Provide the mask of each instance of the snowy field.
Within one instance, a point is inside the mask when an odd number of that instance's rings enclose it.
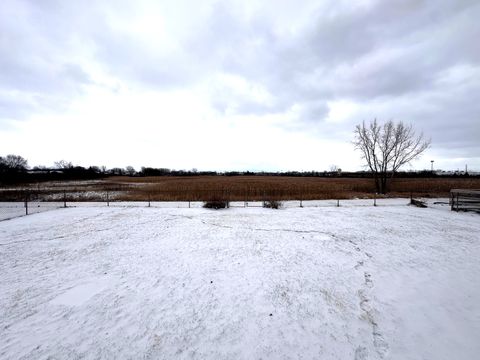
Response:
[[[446,205],[425,209],[406,206],[406,200],[399,199],[375,208],[359,201],[345,202],[342,207],[327,206],[283,209],[239,208],[217,211],[198,208],[124,207],[87,206],[53,210],[0,222],[0,359],[403,359],[479,359],[480,349],[480,218],[479,214],[450,212]]]

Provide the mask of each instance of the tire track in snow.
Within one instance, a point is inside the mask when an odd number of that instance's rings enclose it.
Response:
[[[208,226],[212,226],[217,227],[231,229],[248,230],[252,231],[275,232],[284,232],[304,234],[320,234],[329,236],[333,238],[336,238],[335,234],[327,232],[320,231],[314,230],[298,230],[294,229],[274,228],[269,229],[265,228],[258,228],[240,227],[236,227],[209,222],[204,220],[200,220],[201,223]]]
[[[64,224],[53,226],[50,230],[55,231],[59,229],[62,230],[73,225],[80,228],[83,223],[87,223],[94,219],[98,218],[101,214],[102,216],[104,212],[101,213],[94,215],[84,216],[77,219],[72,219],[73,223],[68,224]],[[28,242],[43,241],[59,239],[66,237],[66,235],[61,235],[51,239],[41,238],[42,239],[27,240],[21,240],[11,241],[7,243],[0,243],[0,246],[4,246],[19,243]],[[36,232],[36,228],[28,228],[27,226],[26,230],[18,232],[13,238],[21,238],[32,233]],[[62,208],[56,210],[63,210]]]
[[[70,234],[55,236],[57,237],[47,238],[43,238],[24,240],[19,240],[6,243],[0,243],[0,246],[6,246],[21,243],[37,242],[42,241],[51,241],[72,237],[78,237],[86,234],[90,234],[92,230],[84,230],[86,231],[82,231]],[[100,232],[112,230],[117,228],[114,225],[113,227],[109,227],[101,229],[96,230],[96,232]]]
[[[12,241],[5,243],[0,243],[0,246],[5,246],[12,245],[20,243],[35,242],[44,241],[52,241],[66,238],[70,238],[79,237],[92,232],[88,229],[84,230],[66,234],[62,234],[51,238],[42,238],[22,240],[18,240]],[[94,216],[88,216],[80,218],[72,223],[68,224],[62,224],[51,229],[54,230],[61,229],[59,230],[69,229],[73,225],[77,228],[83,228],[83,224],[94,221],[101,215],[107,212],[103,212]],[[115,225],[97,229],[96,232],[103,232],[112,230],[116,229],[119,225]],[[156,219],[140,222],[135,224],[135,226],[140,226],[158,222],[159,221]],[[15,237],[22,237],[26,233],[22,232]],[[120,213],[120,215],[125,216],[128,214],[126,213]],[[29,233],[33,232],[35,231],[30,230]]]

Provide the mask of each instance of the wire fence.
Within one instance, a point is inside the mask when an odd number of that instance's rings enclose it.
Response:
[[[196,189],[195,191],[169,190],[150,192],[137,189],[114,188],[105,190],[79,189],[62,189],[24,190],[12,189],[0,190],[0,221],[61,208],[86,206],[126,207],[184,208],[202,208],[206,202],[219,201],[225,202],[230,208],[252,208],[271,207],[271,202],[276,202],[283,208],[306,207],[374,206],[395,205],[403,205],[408,204],[408,199],[380,199],[375,196],[371,198],[350,200],[346,199],[309,199],[307,194],[298,191],[287,194],[279,191],[264,191],[256,189],[253,191],[233,192],[228,189]]]
[[[38,213],[51,210],[58,209],[64,207],[63,204],[56,202],[38,202],[32,201],[14,202],[10,202],[0,201],[0,221],[4,220],[8,220],[14,218]]]
[[[265,189],[253,187],[242,189],[219,188],[203,189],[190,188],[174,190],[169,189],[153,190],[131,187],[114,187],[105,189],[87,188],[79,188],[59,189],[54,187],[49,189],[0,189],[0,201],[17,202],[21,201],[58,202],[120,202],[138,201],[145,202],[166,202],[179,201],[184,202],[213,201],[217,200],[234,202],[271,201],[293,201],[339,199],[347,199],[357,196],[374,198],[375,194],[363,192],[350,192],[330,190],[321,191],[305,187],[292,187],[288,189]]]

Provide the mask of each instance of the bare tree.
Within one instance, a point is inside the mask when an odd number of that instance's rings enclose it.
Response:
[[[338,169],[337,165],[332,164],[332,165],[329,166],[329,171],[333,173],[333,172],[337,172],[338,170]]]
[[[68,161],[64,160],[54,161],[54,166],[58,169],[70,169],[74,167],[72,163]]]
[[[426,140],[421,132],[418,136],[411,125],[406,125],[401,121],[397,123],[390,120],[382,125],[375,120],[366,126],[364,121],[361,125],[357,125],[354,132],[355,138],[353,142],[356,149],[360,150],[368,168],[373,173],[377,192],[384,194],[387,192],[387,180],[393,177],[396,172],[404,165],[419,157],[430,145],[430,140]]]
[[[22,171],[27,169],[28,165],[27,160],[22,157],[18,155],[17,155],[10,154],[5,157],[0,157],[0,162],[1,166],[11,171]]]
[[[342,169],[337,166],[338,165],[332,164],[329,168],[329,172],[333,174],[341,175]]]
[[[126,174],[126,171],[122,168],[115,167],[117,168],[113,168],[109,170],[109,172],[111,175],[115,175],[122,176]]]
[[[136,173],[136,169],[135,171],[134,167],[130,166],[127,166],[125,170],[126,170],[127,174],[130,176],[134,176]]]

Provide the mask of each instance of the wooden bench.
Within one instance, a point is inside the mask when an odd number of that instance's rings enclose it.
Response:
[[[452,189],[450,192],[450,202],[451,210],[460,211],[475,211],[480,212],[480,190],[474,189]]]

